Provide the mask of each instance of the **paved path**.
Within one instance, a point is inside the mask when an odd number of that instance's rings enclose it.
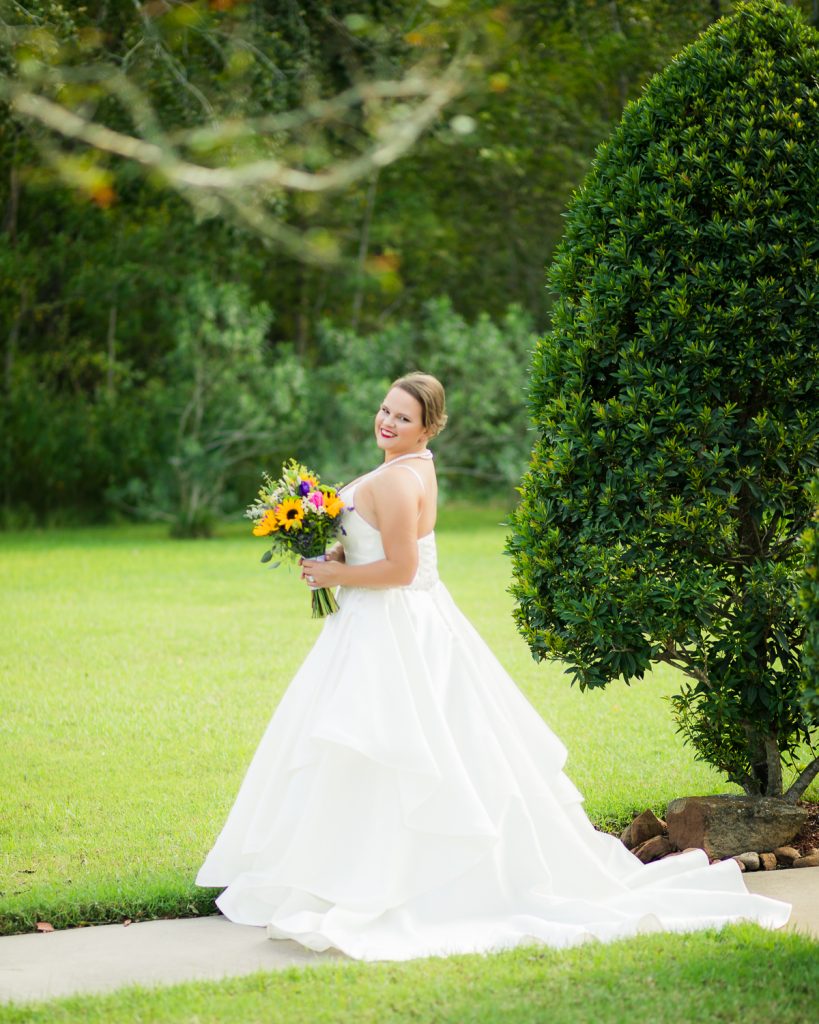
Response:
[[[264,928],[235,925],[220,914],[206,917],[148,921],[125,926],[118,924],[60,930],[48,933],[32,933],[0,938],[0,1002],[45,999],[82,992],[107,992],[128,984],[154,985],[244,975],[259,970],[271,970],[333,962],[350,962],[350,958],[337,951],[316,953],[291,940],[269,941]]]
[[[125,926],[118,924],[20,935],[0,938],[0,1002],[40,1000],[83,992],[105,992],[130,984],[156,985],[243,975],[262,970],[350,962],[350,958],[336,950],[318,954],[288,940],[269,941],[263,928],[234,925],[221,915],[207,917],[143,922]],[[749,891],[785,900],[793,904],[791,918],[783,930],[797,930],[819,939],[819,867],[747,873],[744,877]]]

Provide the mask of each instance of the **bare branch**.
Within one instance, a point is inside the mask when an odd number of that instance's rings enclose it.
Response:
[[[789,788],[785,793],[783,799],[791,803],[795,804],[803,794],[816,776],[819,775],[819,757],[816,757],[802,772],[797,779]]]
[[[268,242],[274,242],[290,255],[306,263],[321,267],[327,267],[337,262],[337,253],[315,245],[299,231],[288,226],[284,221],[270,215],[260,204],[247,202],[233,194],[221,194],[218,200],[223,210],[230,212],[235,216],[236,220],[250,227],[255,233]]]
[[[151,39],[155,51],[167,65],[174,77],[186,91],[196,98],[208,116],[213,116],[214,111],[208,99],[197,86],[189,80],[180,64],[166,48],[150,17],[146,12],[140,0],[132,0],[133,5],[144,26],[146,36]]]
[[[131,160],[146,168],[160,172],[170,184],[178,188],[227,193],[262,186],[314,193],[339,190],[395,161],[411,148],[425,129],[436,119],[444,107],[463,91],[464,85],[458,68],[451,66],[441,77],[425,80],[426,96],[404,118],[395,117],[384,126],[380,137],[362,154],[339,162],[325,171],[311,172],[296,168],[274,159],[254,161],[235,167],[211,167],[181,159],[167,146],[114,130],[92,121],[60,104],[26,90],[12,91],[11,106],[17,113],[36,121],[65,138],[79,140],[96,149]],[[356,96],[361,103],[372,91],[360,85],[347,93],[347,104]],[[411,84],[414,92],[420,91],[420,82]]]
[[[710,686],[710,682],[707,672],[695,665],[692,660],[680,660],[686,652],[673,648],[673,650],[664,652],[656,656],[653,660],[667,664],[681,671],[685,674],[702,682],[707,686]]]

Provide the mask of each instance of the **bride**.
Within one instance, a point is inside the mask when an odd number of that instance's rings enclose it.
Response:
[[[692,850],[645,865],[615,837],[595,830],[582,807],[583,797],[563,771],[567,750],[534,709],[454,603],[437,573],[434,531],[437,491],[432,453],[426,445],[446,424],[443,386],[431,375],[413,373],[394,381],[375,417],[375,440],[384,457],[380,466],[342,488],[344,537],[326,561],[303,560],[305,585],[337,587],[340,610],[326,619],[321,634],[288,688],[260,741],[225,824],[196,878],[196,885],[225,887],[215,903],[232,922],[265,927],[271,939],[292,939],[317,952],[333,947],[359,960],[392,960],[500,950],[528,942],[564,948],[592,939],[607,941],[648,931],[690,931],[750,919],[769,929],[786,924],[791,904],[749,893],[733,858],[710,866],[704,850]]]

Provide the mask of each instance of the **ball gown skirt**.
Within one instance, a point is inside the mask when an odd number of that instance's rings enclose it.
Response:
[[[531,942],[566,948],[595,938],[604,942],[649,931],[686,932],[748,919],[772,929],[786,924],[792,905],[748,892],[734,859],[709,865],[705,851],[692,850],[645,865],[615,837],[595,830],[582,807],[583,797],[563,771],[567,751],[456,606],[437,574],[434,534],[419,539],[419,570],[411,586],[387,589],[339,588],[339,611],[328,617],[318,638],[277,707],[255,753],[222,830],[195,879],[199,886],[225,887],[215,903],[231,922],[265,927],[270,939],[292,939],[317,952],[333,947],[356,959],[394,961],[459,953],[498,951]],[[358,565],[385,557],[379,532],[350,508],[343,513],[346,561]]]

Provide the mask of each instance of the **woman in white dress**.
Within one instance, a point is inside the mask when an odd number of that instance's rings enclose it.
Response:
[[[317,952],[333,947],[359,960],[394,960],[506,949],[527,942],[565,948],[591,939],[607,941],[648,931],[690,931],[750,919],[769,929],[783,926],[790,916],[791,904],[749,893],[734,859],[710,865],[705,851],[693,850],[644,865],[615,837],[595,830],[582,808],[583,797],[562,770],[568,753],[452,601],[436,570],[436,475],[428,442],[446,423],[443,387],[430,375],[410,374],[394,382],[375,417],[375,442],[384,455],[382,464],[342,489],[344,539],[325,562],[306,560],[301,564],[306,585],[338,586],[339,611],[331,615],[277,708],[258,747],[222,831],[196,877],[197,885],[226,887],[215,903],[232,922],[265,927],[270,939],[292,939]]]

